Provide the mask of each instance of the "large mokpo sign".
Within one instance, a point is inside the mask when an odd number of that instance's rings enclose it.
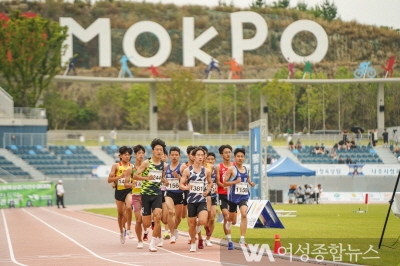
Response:
[[[161,25],[151,21],[142,21],[134,24],[127,30],[124,36],[122,45],[124,54],[128,56],[131,63],[139,67],[159,66],[166,62],[170,55],[172,47],[172,41],[166,29]],[[232,56],[238,63],[243,64],[245,51],[255,50],[262,46],[267,39],[268,29],[267,23],[263,17],[255,12],[247,11],[230,13],[231,26]],[[67,49],[62,58],[64,64],[73,56],[73,36],[84,42],[88,42],[98,35],[99,39],[99,66],[104,67],[111,67],[111,30],[109,18],[99,18],[85,29],[72,18],[61,17],[59,21],[61,26],[67,26],[69,35],[65,42]],[[310,32],[317,38],[317,46],[314,52],[310,55],[306,56],[307,61],[316,63],[322,61],[326,54],[328,49],[328,37],[326,32],[320,25],[313,21],[307,20],[299,20],[289,25],[284,31],[281,37],[281,52],[285,58],[290,58],[290,62],[303,63],[306,57],[296,54],[293,50],[292,45],[292,40],[297,33],[304,31]],[[197,59],[205,64],[209,64],[210,60],[213,56],[208,54],[200,49],[211,40],[219,34],[213,26],[209,28],[197,37],[195,37],[195,22],[193,17],[183,17],[183,24],[182,34],[183,42],[183,64],[186,68],[195,66],[195,59]],[[135,46],[135,42],[139,35],[146,32],[149,32],[155,35],[159,42],[159,49],[152,57],[144,57],[138,53]],[[243,34],[243,23],[250,23],[254,25],[256,29],[256,33],[252,38],[244,39]]]

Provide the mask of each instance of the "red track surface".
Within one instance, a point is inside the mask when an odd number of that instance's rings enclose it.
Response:
[[[137,242],[136,238],[126,240],[125,244],[120,244],[116,220],[83,212],[77,206],[65,209],[58,209],[54,207],[38,207],[36,208],[8,209],[0,209],[0,265],[111,265],[115,264],[132,265],[178,265],[182,266],[187,265],[193,266],[198,265],[263,265],[267,264],[280,265],[305,265],[304,263],[275,258],[275,262],[270,262],[267,257],[263,257],[262,261],[258,263],[250,263],[245,260],[242,250],[228,251],[226,247],[215,244],[211,247],[207,247],[194,253],[189,251],[189,247],[186,236],[181,235],[178,239],[176,244],[171,245],[168,240],[164,240],[164,247],[158,248],[158,252],[152,253],[148,251],[148,246],[145,242],[144,249],[136,249]]]

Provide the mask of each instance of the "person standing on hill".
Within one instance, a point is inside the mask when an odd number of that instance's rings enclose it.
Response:
[[[385,127],[383,134],[382,132],[383,142],[383,147],[387,147],[386,148],[388,147],[388,143],[389,135]]]

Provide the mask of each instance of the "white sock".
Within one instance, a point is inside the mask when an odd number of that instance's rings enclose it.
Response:
[[[144,232],[144,234],[148,234],[148,230],[146,229]]]
[[[244,242],[245,241],[245,237],[243,236],[240,237],[240,242]]]
[[[154,237],[152,237],[152,239],[150,243],[150,246],[154,246],[155,244],[156,238]]]
[[[228,241],[228,242],[232,242],[231,239],[231,235],[229,234],[227,235],[226,236],[226,237]]]

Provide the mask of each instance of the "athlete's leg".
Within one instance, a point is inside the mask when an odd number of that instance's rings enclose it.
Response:
[[[211,206],[208,217],[208,222],[207,224],[209,229],[211,233],[209,237],[208,235],[206,239],[209,240],[213,232],[215,225],[216,208],[216,205],[211,205]]]
[[[124,222],[124,214],[125,202],[117,200],[114,202],[116,202],[118,217],[118,222],[120,233],[123,234]]]
[[[161,236],[161,224],[162,209],[160,208],[155,208],[153,211],[153,213],[154,227],[152,236],[158,238],[162,237]]]
[[[183,205],[184,204],[178,204],[174,206],[175,210],[175,219],[174,221],[175,225],[175,229],[177,229],[178,228],[180,223],[182,219]]]
[[[182,206],[181,219],[185,219],[187,216],[187,205],[183,204],[185,205]]]
[[[196,227],[196,217],[188,217],[189,233],[191,244],[195,244]]]
[[[240,206],[241,220],[240,226],[241,236],[242,237],[244,238],[246,234],[247,224],[247,216],[248,206],[244,205]]]
[[[175,223],[175,209],[174,202],[172,198],[167,196],[165,199],[166,213],[167,218],[166,221],[172,236],[174,236],[176,226]],[[163,211],[164,212],[164,208]],[[163,214],[164,217],[164,213]]]
[[[132,203],[132,195],[128,193],[125,199],[125,218],[127,226],[126,228],[127,230],[131,230],[132,214],[132,207],[131,209]]]

